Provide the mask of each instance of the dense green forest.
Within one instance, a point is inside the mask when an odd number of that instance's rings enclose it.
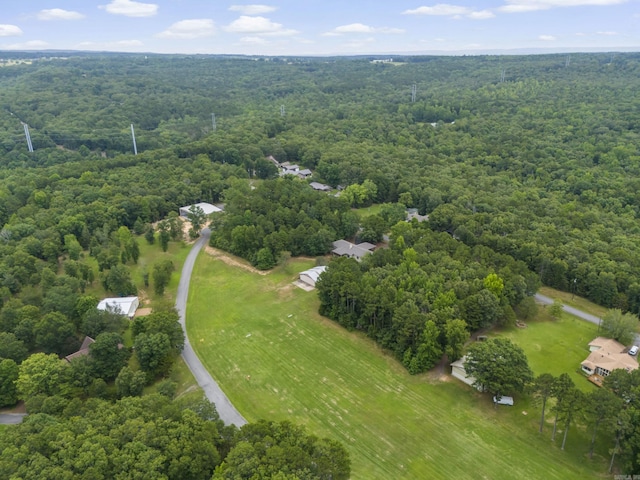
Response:
[[[0,329],[4,404],[28,396],[28,388],[10,390],[20,371],[75,351],[86,333],[99,337],[105,353],[119,344],[122,327],[93,315],[97,297],[85,289],[116,295],[135,293],[129,269],[138,261],[139,241],[160,242],[160,248],[183,237],[176,220],[178,207],[201,201],[226,204],[226,212],[214,218],[212,244],[244,257],[260,268],[269,268],[289,254],[320,256],[330,251],[332,241],[343,237],[376,242],[392,230],[391,245],[362,262],[335,260],[319,285],[323,312],[347,327],[361,329],[393,353],[414,373],[427,370],[444,351],[455,358],[470,331],[514,320],[514,311],[527,312],[526,298],[541,284],[576,293],[605,306],[640,314],[640,151],[640,54],[573,54],[570,64],[561,55],[398,58],[394,63],[374,64],[367,58],[240,58],[207,56],[76,55],[48,59],[36,54],[14,54],[32,62],[0,67]],[[124,371],[120,398],[162,374],[181,344],[171,337],[170,321],[134,331],[141,352],[159,345],[165,356],[147,364],[146,378],[135,378],[135,372]],[[84,398],[95,396],[122,373],[126,359],[114,355],[114,364],[78,365],[62,391],[45,389],[37,394]],[[345,188],[341,197],[313,191],[304,180],[278,179],[267,155],[313,170],[313,180]],[[395,225],[406,206],[429,216],[428,223]],[[379,213],[360,220],[349,208],[373,204],[384,204]],[[29,153],[22,122],[28,124],[34,151]],[[138,154],[134,156],[130,125],[134,124]],[[413,83],[418,87],[415,103],[410,96]]]

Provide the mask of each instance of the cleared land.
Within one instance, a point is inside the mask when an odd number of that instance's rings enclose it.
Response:
[[[600,457],[593,463],[586,459],[587,441],[580,430],[570,436],[565,453],[550,443],[548,434],[537,435],[537,409],[524,416],[521,406],[494,409],[488,398],[454,380],[431,379],[428,375],[411,376],[393,359],[360,334],[349,332],[317,314],[317,294],[292,287],[290,283],[297,272],[313,265],[308,261],[295,263],[265,276],[250,273],[201,254],[194,270],[187,313],[187,327],[192,344],[205,364],[243,415],[250,421],[262,418],[286,419],[305,424],[315,434],[340,439],[352,454],[354,479],[477,478],[513,478],[543,479],[597,478],[593,471],[605,471],[605,461]]]
[[[587,392],[597,387],[590,383],[580,371],[580,363],[590,354],[588,343],[597,336],[597,326],[566,313],[558,320],[542,320],[527,322],[527,328],[519,328],[515,327],[494,332],[491,336],[502,336],[507,337],[522,347],[526,354],[534,374],[548,373],[557,376],[563,373],[568,373],[577,386]],[[544,312],[539,316],[544,318]]]

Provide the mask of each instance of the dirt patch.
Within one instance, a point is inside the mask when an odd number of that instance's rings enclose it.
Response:
[[[221,250],[208,246],[206,246],[204,250],[208,254],[217,259],[231,266],[237,267],[243,269],[247,271],[261,275],[267,275],[270,271],[261,271],[246,263],[244,263],[231,256],[227,253]]]
[[[152,308],[148,307],[149,308],[141,308],[137,309],[134,315],[134,317],[141,317],[146,316],[152,313]]]
[[[309,292],[314,290],[315,288],[299,280],[297,280],[293,282],[293,286],[294,285],[304,290]]]

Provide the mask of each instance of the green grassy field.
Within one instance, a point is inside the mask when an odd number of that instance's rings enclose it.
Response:
[[[354,208],[351,210],[356,213],[360,218],[362,218],[380,213],[381,208],[382,204],[374,204],[368,207],[356,208],[358,209]]]
[[[308,260],[263,276],[232,267],[201,254],[195,269],[190,289],[187,326],[191,342],[206,366],[249,422],[262,418],[291,420],[306,425],[315,434],[342,440],[352,455],[352,479],[396,479],[437,478],[476,479],[515,478],[538,479],[599,478],[594,472],[606,471],[605,460],[599,455],[593,463],[586,458],[588,442],[584,431],[571,432],[564,452],[550,442],[548,433],[537,434],[538,412],[525,399],[514,407],[494,408],[489,398],[447,376],[439,379],[431,375],[409,376],[399,363],[362,335],[347,331],[317,314],[318,302],[316,293],[303,291],[289,284],[297,272],[314,264]]]
[[[565,373],[569,373],[576,385],[584,391],[590,391],[595,388],[580,371],[580,364],[589,354],[588,343],[597,336],[597,326],[568,314],[564,313],[559,320],[535,321],[527,322],[527,328],[520,328],[514,327],[494,332],[490,336],[505,336],[522,347],[526,354],[534,374],[549,373],[555,376]]]

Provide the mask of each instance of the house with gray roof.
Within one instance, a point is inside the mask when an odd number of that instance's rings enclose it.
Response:
[[[370,253],[375,249],[375,245],[365,242],[356,245],[345,240],[338,240],[333,243],[333,248],[332,252],[334,255],[354,258],[359,261],[365,256]]]

